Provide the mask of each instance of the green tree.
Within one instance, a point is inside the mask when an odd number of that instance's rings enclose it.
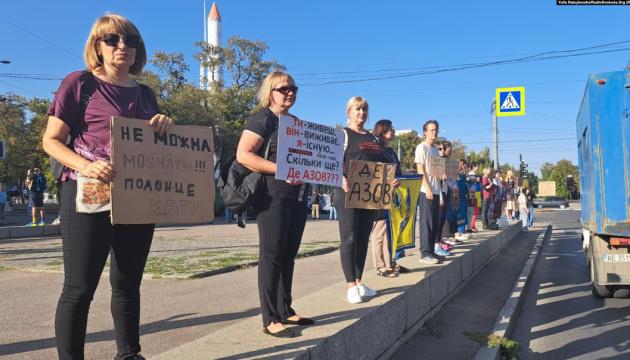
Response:
[[[542,180],[545,181],[550,180],[550,177],[553,170],[554,166],[552,163],[546,162],[542,164],[541,168],[541,172]]]
[[[474,162],[479,164],[478,175],[482,175],[481,174],[484,168],[493,168],[493,162],[490,156],[490,148],[486,147],[479,151],[480,152],[471,151],[466,159],[470,162]]]
[[[0,161],[0,182],[8,184],[20,184],[20,180],[25,176],[27,170],[30,165],[26,157],[27,151],[27,145],[25,137],[22,135],[28,132],[28,126],[26,122],[26,98],[10,93],[3,95],[0,99],[0,138],[5,139],[5,146],[6,158]]]
[[[248,117],[257,109],[257,93],[261,82],[268,73],[275,70],[285,70],[284,66],[273,60],[264,60],[264,56],[269,47],[263,42],[249,40],[234,36],[229,38],[225,47],[216,47],[203,42],[196,43],[200,51],[195,56],[202,64],[211,67],[222,66],[227,74],[227,81],[221,84],[214,84],[212,90],[207,93],[206,104],[208,113],[214,120],[215,145],[218,155],[222,160],[231,156],[235,151],[238,140]]]
[[[0,183],[22,186],[28,168],[39,167],[49,172],[48,159],[42,147],[42,138],[47,120],[46,112],[50,102],[44,99],[34,98],[30,100],[14,94],[6,94],[0,97],[0,137],[6,140],[6,160],[0,160]]]
[[[556,195],[563,197],[569,197],[569,190],[567,187],[567,176],[572,174],[574,181],[574,191],[579,191],[579,177],[578,170],[577,166],[570,161],[565,159],[561,159],[553,167],[548,180],[555,181],[556,185]]]
[[[400,156],[401,166],[403,170],[410,171],[415,173],[417,171],[416,167],[414,163],[415,153],[415,149],[417,145],[421,142],[421,139],[416,131],[411,131],[396,136],[390,145],[391,148],[398,153],[399,145],[400,143]]]
[[[466,145],[458,139],[459,140],[452,140],[451,143],[452,149],[450,158],[458,160],[461,159],[466,159]]]
[[[184,75],[189,67],[185,62],[182,53],[167,53],[160,51],[156,51],[150,62],[155,68],[157,72],[144,71],[139,78],[139,81],[152,88],[156,94],[160,111],[173,119],[177,124],[186,125],[196,125],[212,127],[214,124],[212,116],[207,109],[207,102],[208,92],[200,89],[194,85],[186,82]]]

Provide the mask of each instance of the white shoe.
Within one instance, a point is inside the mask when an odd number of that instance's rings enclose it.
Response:
[[[442,241],[448,245],[452,245],[451,246],[457,245],[457,242],[454,240],[458,237],[455,237],[455,239],[451,238],[448,238],[445,240]]]
[[[363,302],[358,286],[353,286],[347,290],[347,299],[349,303],[355,304]]]
[[[365,297],[372,297],[376,295],[377,293],[376,291],[362,284],[358,284],[357,287],[358,287],[360,296]]]

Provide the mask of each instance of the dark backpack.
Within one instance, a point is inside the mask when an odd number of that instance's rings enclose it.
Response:
[[[80,89],[79,108],[80,106],[79,119],[84,119],[86,108],[92,96],[96,89],[96,82],[92,73],[84,70],[81,77],[84,81]],[[65,166],[52,157],[50,157],[50,163],[52,175],[56,180],[60,180]],[[66,141],[66,145],[71,148],[73,148],[74,139],[78,136],[79,128],[75,126],[75,130],[71,128],[71,132]]]
[[[35,190],[38,192],[43,193],[46,189],[46,179],[44,175],[42,174],[38,174],[35,180]]]
[[[220,175],[217,186],[223,199],[224,206],[230,209],[239,215],[238,225],[243,228],[245,224],[241,222],[241,216],[253,203],[264,178],[263,173],[254,172],[242,165],[237,161],[234,155],[230,159],[223,163],[220,169]],[[264,158],[268,160],[270,141],[267,140],[264,154]]]

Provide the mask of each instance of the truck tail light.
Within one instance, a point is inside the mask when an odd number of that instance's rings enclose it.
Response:
[[[611,237],[610,240],[610,245],[615,246],[617,246],[630,245],[630,238]]]

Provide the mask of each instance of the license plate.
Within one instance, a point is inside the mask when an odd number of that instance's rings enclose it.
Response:
[[[605,254],[603,258],[604,263],[605,262],[630,262],[630,254]]]

